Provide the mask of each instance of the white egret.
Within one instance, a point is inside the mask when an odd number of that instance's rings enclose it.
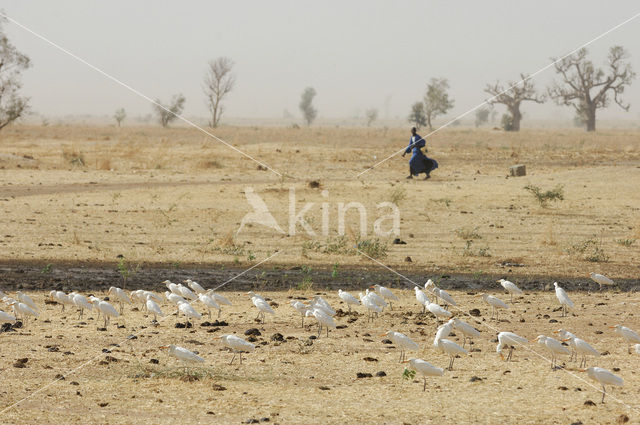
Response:
[[[179,291],[183,298],[190,300],[196,300],[197,298],[196,294],[187,287],[181,284],[179,284]]]
[[[521,295],[524,293],[523,292],[517,285],[512,282],[505,279],[499,279],[497,282],[501,283],[501,285],[510,295],[510,302],[513,303],[513,295]]]
[[[179,285],[174,283],[169,280],[166,280],[162,282],[172,293],[182,296]]]
[[[143,290],[134,290],[136,291],[131,291],[130,295],[131,301],[141,303],[141,307],[143,311],[144,310],[146,309],[146,298]]]
[[[373,321],[373,316],[375,313],[376,317],[378,313],[382,313],[382,308],[373,301],[369,295],[370,294],[364,295],[363,293],[359,293],[361,304],[367,309],[368,315],[367,321]]]
[[[437,301],[437,295],[435,289],[436,287],[434,282],[430,279],[428,279],[424,286],[424,288],[427,294],[430,294],[434,296],[435,301]]]
[[[20,291],[16,292],[18,300],[22,303],[25,304],[35,311],[38,311],[39,309],[38,307],[32,299],[26,294]]]
[[[577,338],[574,334],[564,329],[560,329],[552,332],[558,334],[561,339],[566,342],[568,342],[570,347],[572,351],[571,354],[569,361],[572,361],[575,355],[576,361],[577,359],[576,347],[575,346],[574,339]]]
[[[640,336],[634,331],[627,327],[617,324],[619,325],[611,326],[609,327],[615,330],[613,331],[624,339],[628,345],[628,353],[631,353],[631,343],[640,343]]]
[[[466,339],[468,338],[470,342],[470,347],[472,338],[480,336],[480,332],[469,324],[457,318],[454,318],[454,325],[455,329],[460,331],[463,335],[463,349],[466,344]]]
[[[602,390],[603,394],[601,402],[603,404],[606,393],[605,385],[623,386],[624,382],[622,378],[605,369],[598,367],[591,367],[586,369],[582,369],[581,372],[586,372],[591,379],[597,382],[602,385]]]
[[[562,340],[568,342],[574,346],[576,351],[576,359],[579,353],[581,357],[580,367],[587,367],[587,357],[588,355],[596,357],[600,357],[600,353],[589,344],[585,341],[581,339],[574,336],[573,338],[569,338]]]
[[[222,307],[222,305],[227,305],[231,306],[233,304],[227,298],[217,293],[216,293],[212,290],[207,290],[207,295],[211,297],[220,307]],[[218,309],[218,317],[220,317],[221,312],[222,308]]]
[[[264,323],[265,317],[265,312],[270,314],[275,315],[275,311],[271,307],[262,297],[255,295],[251,299],[254,305],[258,310],[258,314],[256,318],[258,320],[262,319],[262,323]]]
[[[390,308],[392,310],[393,310],[392,305],[392,301],[398,301],[398,297],[389,289],[378,284],[374,284],[376,285],[371,286],[383,299],[389,302]]]
[[[508,305],[498,298],[494,296],[484,293],[480,294],[477,294],[476,297],[482,297],[485,302],[491,306],[492,312],[491,319],[493,319],[495,314],[495,320],[499,322],[499,309],[508,309]]]
[[[96,309],[100,311],[104,318],[104,328],[107,328],[111,317],[118,317],[119,315],[118,311],[109,303],[105,301],[102,301],[96,298],[97,299],[92,299],[92,303]]]
[[[93,304],[84,296],[80,294],[76,293],[72,293],[68,295],[70,296],[74,304],[79,310],[79,315],[78,319],[82,318],[85,309],[89,310],[89,311],[93,309]]]
[[[337,313],[326,300],[320,296],[314,296],[312,304],[321,308],[328,314],[333,317],[337,314]]]
[[[572,309],[574,305],[573,301],[569,298],[565,290],[559,286],[557,282],[554,282],[556,296],[562,307],[562,317],[566,316],[568,309]]]
[[[183,281],[185,283],[198,295],[206,293],[206,290],[198,283],[190,279],[185,279],[187,280]]]
[[[0,324],[5,323],[12,323],[16,321],[16,317],[9,314],[1,310],[0,311]]]
[[[382,297],[375,292],[368,289],[366,289],[365,293],[366,297],[367,295],[371,301],[377,305],[383,310],[389,304]]]
[[[252,291],[248,291],[247,294],[251,298],[259,298],[263,300],[265,299],[260,295],[256,293]]]
[[[590,276],[592,280],[599,284],[599,288],[601,291],[603,286],[611,286],[615,285],[615,282],[609,278],[601,274],[600,274],[592,272],[591,271]]]
[[[541,345],[545,346],[550,353],[552,358],[551,365],[552,370],[555,370],[557,363],[557,356],[561,354],[566,355],[570,355],[570,351],[559,341],[553,338],[544,335],[540,335],[534,340],[529,342],[537,342]]]
[[[428,297],[425,292],[421,290],[418,286],[415,286],[414,288],[416,299],[422,306],[423,307],[422,312],[422,314],[426,313],[426,307],[429,301]]]
[[[181,296],[176,294],[169,291],[165,291],[165,297],[171,304],[175,305],[177,309],[177,313],[176,313],[179,317],[180,311],[178,307],[181,302],[186,302],[186,300]]]
[[[422,359],[411,358],[411,359],[405,361],[402,363],[409,363],[410,367],[423,376],[424,382],[423,387],[423,391],[426,391],[426,380],[427,376],[442,376],[445,371],[441,368],[437,367]]]
[[[508,362],[512,357],[512,353],[516,345],[524,345],[528,343],[528,340],[514,333],[510,332],[500,332],[498,335],[498,344],[496,350],[503,360],[505,360],[502,350],[505,346],[509,348],[509,353],[506,359]]]
[[[15,315],[17,317],[19,316],[26,326],[28,316],[38,317],[39,313],[27,305],[23,303],[16,301],[11,301],[8,305],[12,307]]]
[[[359,305],[360,301],[348,292],[344,291],[341,289],[338,290],[338,295],[341,300],[347,304],[349,312],[351,313],[351,305]]]
[[[50,298],[51,298],[60,304],[61,304],[62,308],[61,311],[65,311],[65,305],[74,305],[72,301],[64,292],[54,290],[49,293]]]
[[[449,293],[444,290],[437,287],[433,281],[430,278],[425,285],[425,289],[432,293],[435,296],[436,300],[441,299],[444,306],[450,305],[457,306],[457,304],[453,298]]]
[[[292,300],[290,303],[293,308],[301,315],[302,321],[301,327],[304,328],[304,316],[305,318],[307,312],[310,308],[310,307],[300,301],[296,300]]]
[[[452,313],[440,306],[434,303],[430,303],[427,299],[426,304],[426,309],[433,314],[436,318],[438,322],[442,319],[447,319],[451,317]]]
[[[634,348],[636,354],[640,354],[640,344],[636,344],[635,343]]]
[[[332,317],[326,313],[323,309],[317,307],[310,310],[307,310],[305,314],[307,316],[313,316],[317,320],[318,326],[318,337],[320,336],[323,325],[327,331],[327,338],[329,335],[329,328],[336,329],[336,325]]]
[[[131,304],[131,299],[123,289],[116,287],[111,286],[108,291],[109,296],[113,295],[116,298],[112,301],[117,301],[120,305],[120,314],[123,314],[124,310],[124,304]]]
[[[189,325],[189,318],[195,319],[199,319],[198,320],[202,318],[201,314],[194,309],[188,302],[182,301],[183,302],[179,302],[178,307],[180,311],[185,317],[186,321],[185,328]]]
[[[154,300],[151,296],[147,294],[146,299],[146,307],[148,312],[154,315],[153,323],[157,323],[157,316],[164,317],[164,313],[162,311],[160,307]]]
[[[456,343],[450,340],[444,338],[440,338],[437,334],[433,344],[435,348],[442,352],[446,353],[450,358],[450,362],[447,370],[453,370],[453,366],[456,355],[468,355],[469,353],[467,350],[460,346]]]
[[[171,344],[172,345],[167,345],[161,346],[158,348],[168,349],[169,355],[176,358],[181,361],[185,363],[204,363],[204,359],[196,354],[182,347]]]
[[[211,308],[217,309],[218,311],[218,317],[219,317],[221,309],[220,305],[211,297],[210,296],[203,293],[202,293],[198,295],[198,297],[199,301],[206,306],[208,310],[208,315],[210,319],[211,317]]]
[[[97,311],[97,313],[96,320],[100,319],[101,313],[101,312],[96,306],[97,304],[95,303],[98,303],[102,301],[101,299],[92,295],[90,295],[88,299],[89,301],[94,307]]]
[[[405,352],[409,350],[414,351],[418,351],[420,346],[409,337],[402,333],[393,331],[387,331],[379,336],[385,336],[389,338],[395,345],[399,347],[400,351],[400,357],[399,361],[402,362],[405,360]]]
[[[253,352],[255,349],[255,345],[237,336],[233,335],[221,335],[212,339],[220,339],[225,346],[231,349],[234,354],[229,364],[232,364],[235,358],[236,354],[239,354],[240,360],[240,365],[242,362],[242,352]]]
[[[439,326],[436,333],[435,339],[438,339],[445,338],[450,335],[453,330],[454,326],[454,319],[450,319],[449,321]]]

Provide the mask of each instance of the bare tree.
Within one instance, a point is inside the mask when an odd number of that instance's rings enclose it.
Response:
[[[126,117],[126,112],[124,108],[120,108],[116,110],[114,114],[114,119],[116,120],[118,127],[121,127],[122,122],[123,122]]]
[[[424,107],[426,122],[430,129],[432,129],[432,120],[436,118],[439,115],[443,115],[454,106],[454,100],[450,99],[448,93],[449,85],[447,79],[443,78],[432,78],[427,86],[426,93],[424,99]]]
[[[164,105],[160,100],[156,99],[156,103],[152,104],[154,112],[158,115],[159,123],[164,127],[168,127],[169,123],[177,118],[177,116],[181,114],[184,108],[185,98],[182,94],[178,94],[173,96],[171,101],[168,105]]]
[[[414,125],[419,128],[428,124],[427,123],[425,116],[424,103],[420,102],[415,102],[412,107],[410,114],[407,120]]]
[[[587,131],[596,131],[596,109],[605,108],[610,105],[610,97],[609,92],[613,92],[613,101],[627,112],[630,105],[623,103],[622,97],[625,87],[629,85],[636,75],[630,63],[626,61],[628,54],[622,46],[614,46],[610,48],[608,59],[608,75],[600,68],[596,69],[591,61],[587,59],[588,50],[584,48],[556,63],[555,69],[562,79],[562,83],[555,82],[548,90],[549,95],[560,105],[572,106],[580,118],[586,123]]]
[[[15,48],[8,39],[1,26],[7,19],[0,19],[0,130],[22,116],[28,111],[28,98],[19,96],[18,92],[21,87],[21,83],[19,79],[22,72],[30,67],[30,59]]]
[[[488,84],[484,91],[493,97],[487,101],[490,105],[503,104],[507,107],[510,117],[506,119],[503,118],[503,123],[507,122],[510,124],[504,127],[506,131],[519,131],[522,114],[520,110],[520,106],[523,101],[532,101],[538,103],[544,103],[546,100],[546,96],[537,94],[533,80],[528,78],[525,74],[520,74],[521,82],[508,81],[506,88],[497,81],[494,85]]]
[[[224,98],[233,88],[236,82],[235,75],[231,72],[234,65],[232,60],[226,57],[220,57],[210,61],[204,79],[204,91],[209,109],[211,114],[211,127],[217,127],[224,111],[224,108],[221,102]]]
[[[365,111],[365,115],[367,124],[367,127],[371,126],[372,123],[377,120],[378,116],[378,110],[375,108],[370,108]]]
[[[316,93],[315,89],[311,87],[307,87],[302,94],[300,104],[299,102],[299,107],[303,114],[305,120],[308,126],[313,122],[317,115],[317,111],[312,103],[314,96],[315,98]]]

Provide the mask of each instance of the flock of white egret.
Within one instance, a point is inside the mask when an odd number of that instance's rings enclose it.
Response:
[[[108,302],[92,295],[87,297],[76,292],[51,291],[48,296],[62,306],[62,310],[68,307],[77,309],[80,319],[86,311],[95,310],[98,316],[102,315],[105,329],[112,319],[124,314],[125,305],[139,304],[139,309],[153,316],[153,324],[158,324],[158,319],[167,316],[162,309],[165,305],[175,307],[177,317],[183,316],[187,322],[201,319],[203,315],[195,309],[200,305],[211,318],[211,309],[218,310],[218,318],[224,305],[233,305],[227,298],[211,290],[207,290],[191,279],[185,279],[185,285],[167,280],[163,282],[167,289],[163,298],[155,292],[145,290],[125,291],[114,286],[108,289]],[[455,358],[470,354],[466,346],[468,340],[471,349],[472,339],[482,336],[478,330],[458,317],[454,317],[452,310],[468,315],[460,309],[452,296],[429,279],[423,288],[414,286],[416,300],[422,307],[422,314],[432,314],[439,325],[433,341],[433,348],[449,356],[448,370],[453,370]],[[560,355],[570,355],[569,361],[580,359],[580,370],[587,373],[588,377],[602,385],[602,403],[605,396],[605,385],[623,386],[622,378],[605,369],[598,367],[587,367],[587,357],[599,357],[600,353],[587,342],[565,329],[554,331],[560,340],[542,334],[531,340],[509,331],[498,332],[496,352],[507,362],[512,358],[514,348],[536,342],[545,348],[549,355],[552,370],[558,369],[557,360]],[[386,308],[392,309],[392,303],[400,300],[388,287],[373,285],[357,297],[341,289],[337,293],[339,299],[347,305],[350,314],[354,307],[362,305],[367,311],[367,320],[372,321]],[[316,295],[305,303],[298,299],[290,302],[291,307],[301,316],[301,327],[307,317],[315,319],[319,338],[324,327],[328,338],[330,329],[336,329],[336,310],[321,296]],[[419,358],[406,358],[406,351],[420,352],[419,344],[403,333],[390,330],[381,335],[386,337],[400,350],[399,361],[405,363],[423,377],[425,391],[428,376],[442,376],[445,370]],[[21,321],[23,326],[27,328],[29,319],[40,315],[40,309],[30,296],[18,290],[13,298],[0,291],[0,298],[13,314],[0,310],[0,324]],[[232,364],[237,354],[242,364],[242,353],[254,352],[255,345],[238,336],[229,334],[214,337],[233,352]],[[185,363],[204,363],[205,359],[185,348],[171,344],[159,347],[168,350],[168,354]],[[250,290],[247,294],[257,312],[256,320],[264,323],[267,314],[276,315],[268,300]],[[629,354],[633,348],[636,354],[640,354],[640,336],[628,327],[617,325],[610,327],[626,342]],[[478,295],[491,309],[491,318],[498,322],[499,311],[508,309],[508,305],[496,296],[483,293]],[[555,282],[553,287],[564,317],[574,306],[566,291]],[[499,283],[509,295],[511,304],[514,296],[524,296],[523,292],[514,283],[500,278]],[[613,281],[602,275],[591,273],[591,278],[601,285],[612,285]],[[454,330],[462,334],[463,346],[447,338]],[[503,349],[508,349],[508,354],[504,356]]]

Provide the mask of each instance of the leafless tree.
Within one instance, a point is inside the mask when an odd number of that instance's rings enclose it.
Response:
[[[159,121],[162,127],[168,127],[169,123],[177,118],[177,116],[181,114],[184,108],[185,98],[182,94],[178,94],[173,96],[171,101],[169,105],[164,105],[158,98],[152,106],[154,111],[158,116]]]
[[[228,57],[220,57],[210,61],[204,79],[204,91],[209,109],[211,114],[211,127],[217,127],[224,111],[224,108],[221,102],[224,98],[234,87],[236,79],[232,71],[234,64]]]
[[[596,131],[596,109],[609,107],[611,98],[609,92],[613,92],[613,101],[627,112],[630,105],[623,102],[622,97],[626,85],[630,85],[636,74],[633,70],[631,64],[627,62],[628,54],[622,46],[614,46],[610,48],[608,59],[608,73],[599,68],[595,68],[592,62],[587,57],[588,51],[584,48],[556,63],[555,69],[562,79],[561,83],[555,82],[548,90],[549,95],[560,105],[572,106],[576,111],[577,115],[586,123],[587,131]]]
[[[126,117],[126,112],[124,108],[120,108],[116,110],[114,114],[114,119],[116,120],[118,127],[121,127],[122,122],[123,122]]]
[[[301,111],[308,126],[310,126],[317,116],[317,111],[313,104],[313,100],[316,95],[316,90],[312,87],[306,87],[302,94],[300,102],[299,107]]]
[[[19,89],[21,88],[20,75],[23,71],[29,68],[31,64],[29,58],[17,50],[11,43],[5,34],[1,26],[6,20],[0,18],[0,130],[22,116],[28,111],[28,98],[19,96]]]
[[[538,103],[544,103],[546,100],[546,96],[537,94],[533,80],[528,78],[525,74],[520,74],[521,80],[520,82],[509,81],[505,88],[499,81],[494,84],[488,84],[484,91],[493,97],[486,101],[491,105],[500,104],[505,104],[510,115],[509,126],[504,130],[511,131],[519,131],[522,114],[520,110],[520,106],[523,101],[532,101]]]
[[[378,110],[375,108],[370,108],[365,111],[365,115],[367,124],[367,127],[370,127],[373,122],[377,120],[378,116]]]

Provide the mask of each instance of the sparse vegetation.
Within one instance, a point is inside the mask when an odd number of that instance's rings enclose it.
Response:
[[[523,188],[531,193],[535,198],[539,204],[542,208],[547,208],[550,201],[560,201],[564,200],[564,193],[563,186],[559,185],[555,188],[551,190],[543,191],[540,187],[529,184]]]
[[[390,196],[390,200],[393,204],[398,205],[407,197],[407,193],[405,188],[400,186],[397,186],[391,191]]]
[[[591,262],[608,262],[609,258],[604,249],[601,242],[595,238],[590,238],[572,245],[564,251],[570,254],[580,255],[585,260]]]
[[[489,252],[489,247],[480,247],[474,250],[473,240],[469,239],[470,240],[466,240],[465,246],[463,250],[463,256],[468,257],[491,257],[490,250]]]
[[[478,232],[478,227],[471,228],[469,227],[463,227],[455,230],[456,235],[460,238],[465,240],[476,239],[482,239],[482,237]]]
[[[375,239],[357,240],[356,244],[358,251],[363,253],[372,258],[377,259],[383,258],[387,256],[387,244],[382,242],[377,238]]]
[[[615,242],[620,245],[626,247],[630,247],[635,244],[636,240],[637,239],[616,239]]]

